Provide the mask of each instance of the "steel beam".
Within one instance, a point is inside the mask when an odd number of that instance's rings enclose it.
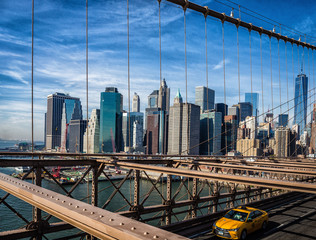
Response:
[[[276,168],[265,167],[248,166],[242,165],[224,164],[212,163],[200,161],[197,163],[200,165],[216,167],[232,169],[240,169],[249,171],[253,171],[257,172],[259,171],[268,172],[272,172],[288,174],[297,175],[301,175],[316,176],[316,171],[304,170],[297,170],[289,169],[277,168],[279,166],[278,164],[274,164]]]
[[[95,164],[95,160],[87,160],[81,159],[83,160],[65,159],[61,159],[57,160],[55,159],[45,160],[41,160],[33,159],[35,160],[29,159],[0,159],[0,167],[8,167],[27,166],[76,166],[80,166],[93,165]]]
[[[6,191],[28,203],[45,211],[83,231],[96,237],[103,239],[128,239],[132,240],[141,239],[188,239],[177,235],[154,227],[119,215],[77,200],[65,196],[24,181],[11,177],[5,174],[0,173],[0,188],[5,191]]]
[[[129,163],[123,162],[116,162],[114,163],[110,162],[106,163],[130,169],[135,169],[144,170],[174,175],[195,178],[207,179],[219,181],[224,181],[232,183],[238,183],[247,185],[251,185],[261,187],[271,188],[275,188],[293,191],[312,193],[315,194],[316,192],[316,184],[299,182],[289,181],[285,181],[262,178],[254,177],[250,177],[231,175],[214,173],[204,172],[192,170],[187,170],[164,167],[156,166],[148,166],[144,164]],[[100,162],[104,162],[103,160],[97,160]]]
[[[0,239],[10,240],[14,240],[24,238],[36,237],[38,234],[38,233],[37,229],[28,230],[26,229],[15,229],[17,230],[13,230],[0,232]],[[63,222],[58,222],[60,223],[51,223],[49,227],[50,228],[44,228],[42,233],[44,234],[51,233],[55,232],[62,231],[74,228],[73,226],[67,223]]]

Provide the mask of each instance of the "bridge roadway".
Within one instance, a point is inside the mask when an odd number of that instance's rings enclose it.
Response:
[[[273,203],[262,206],[259,208],[266,210],[269,214],[269,221],[267,229],[265,232],[261,231],[251,234],[246,238],[249,240],[258,240],[256,239],[273,240],[280,239],[295,240],[316,239],[316,195],[310,194],[290,193],[290,195],[286,195],[286,198],[277,200]],[[197,240],[213,240],[220,239],[210,232],[208,232],[200,236],[196,236],[200,234],[193,235],[189,238]],[[210,228],[213,221],[209,224]]]

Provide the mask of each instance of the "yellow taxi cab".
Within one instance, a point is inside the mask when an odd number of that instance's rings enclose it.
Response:
[[[267,226],[268,219],[268,215],[265,211],[250,207],[240,206],[229,211],[221,218],[214,223],[212,228],[215,235],[222,238],[231,239],[242,239],[242,240],[246,239],[247,235],[253,232],[261,229],[265,230]]]

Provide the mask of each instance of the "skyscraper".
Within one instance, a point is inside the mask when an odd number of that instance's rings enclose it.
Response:
[[[86,120],[82,120],[78,119],[79,120],[71,120],[69,124],[69,152],[72,153],[82,153],[83,151],[83,140],[84,132],[86,128],[87,122]]]
[[[143,121],[144,117],[143,113],[139,112],[132,112],[128,113],[126,112],[124,113],[123,114],[123,120],[122,129],[123,137],[124,151],[129,151],[130,147],[133,147],[134,143],[133,141],[134,137],[134,123],[137,121],[141,126],[141,132],[136,134],[139,136],[140,134],[142,137],[143,133]],[[132,136],[129,136],[129,132],[130,134]]]
[[[279,114],[278,119],[279,117],[279,124],[278,122],[279,127],[281,126],[286,127],[288,124],[288,114]]]
[[[215,111],[218,112],[222,113],[222,123],[224,122],[224,118],[227,114],[228,116],[228,105],[223,103],[216,103],[215,106]]]
[[[50,150],[61,147],[62,125],[62,120],[64,104],[66,99],[67,104],[65,104],[64,115],[64,130],[67,122],[69,123],[71,119],[82,119],[81,108],[81,103],[79,98],[72,97],[67,94],[61,93],[57,93],[52,94],[47,97],[47,102],[46,125],[46,150],[50,151]],[[73,113],[75,109],[79,110],[79,115]]]
[[[252,104],[249,102],[243,102],[239,103],[235,105],[232,106],[234,107],[238,107],[239,109],[239,113],[240,115],[238,120],[243,121],[245,120],[247,116],[252,116]]]
[[[201,113],[207,110],[209,110],[214,109],[215,95],[215,91],[211,89],[207,88],[203,86],[197,86],[195,89],[195,104],[201,107],[200,108]]]
[[[259,98],[259,94],[257,93],[245,93],[245,102],[247,102],[251,103],[253,108],[252,115],[253,116],[257,117],[258,115],[258,108]]]
[[[100,107],[100,152],[118,152],[123,149],[122,138],[122,114],[123,98],[122,96],[115,87],[106,87],[105,92],[101,92]]]
[[[170,108],[169,119],[168,142],[168,154],[180,154],[199,155],[200,126],[200,107],[194,104],[187,103],[183,103],[183,102],[179,89],[174,100],[174,105]]]
[[[140,101],[139,94],[138,96],[136,92],[135,92],[133,97],[132,104],[132,112],[140,112]]]
[[[154,90],[148,97],[148,108],[158,108],[158,102],[159,90]]]
[[[82,109],[80,101],[73,99],[65,99],[63,105],[62,119],[61,130],[61,151],[65,152],[68,151],[69,147],[69,130],[68,128],[71,120],[81,120],[82,118]]]
[[[170,89],[167,85],[165,79],[163,79],[160,86],[158,96],[158,108],[160,108],[160,110],[165,111],[167,113],[169,112],[170,104]]]
[[[296,135],[294,132],[287,128],[283,127],[280,127],[276,129],[275,134],[275,145],[274,152],[275,156],[280,157],[288,157],[293,155],[295,151],[295,141]]]
[[[168,116],[165,111],[160,111],[159,108],[155,111],[151,111],[147,116],[146,123],[147,121],[147,127],[146,138],[147,148],[146,153],[149,154],[166,154],[167,152],[167,148],[168,140],[167,142],[168,132],[168,122],[167,120]]]
[[[238,123],[237,116],[235,115],[226,115],[224,119],[224,124],[226,127],[226,132],[223,137],[227,139],[227,150],[228,152],[234,150],[236,150],[237,132],[238,127]]]
[[[99,153],[100,151],[100,147],[99,143],[100,137],[100,109],[93,109],[84,135],[83,146],[83,152],[88,153]],[[87,136],[88,138],[88,145],[89,145],[87,150]]]
[[[302,72],[304,70],[301,70],[301,73],[296,77],[295,82],[295,95],[294,104],[295,102],[294,111],[294,124],[298,124],[299,126],[299,135],[303,133],[307,122],[307,99],[308,81],[308,77],[304,74]]]
[[[202,113],[200,116],[200,151],[199,151],[201,155],[212,155],[210,154],[220,155],[221,153],[221,136],[222,120],[222,116],[221,112],[207,112],[209,111]]]

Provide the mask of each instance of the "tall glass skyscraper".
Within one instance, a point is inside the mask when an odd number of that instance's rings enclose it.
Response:
[[[127,151],[129,147],[133,147],[134,143],[133,141],[134,137],[134,123],[137,121],[141,126],[141,131],[138,135],[144,136],[143,135],[143,128],[144,114],[140,112],[129,112],[131,113],[125,112],[127,113],[123,113],[123,121],[122,130],[123,138],[124,150]],[[131,136],[129,138],[129,132]],[[131,146],[129,145],[130,143],[131,145]],[[129,122],[130,119],[130,124]]]
[[[294,103],[295,101],[294,112],[294,124],[298,124],[299,126],[299,135],[301,135],[304,131],[306,125],[307,115],[307,99],[308,81],[308,77],[306,77],[306,75],[301,72],[302,73],[298,75],[295,80],[295,98]]]
[[[256,116],[257,118],[258,114],[258,108],[259,98],[259,94],[257,93],[245,93],[245,102],[248,102],[252,104],[253,108],[252,112],[252,116]]]
[[[82,119],[81,103],[79,98],[72,97],[67,94],[61,93],[57,93],[52,94],[47,97],[47,102],[46,125],[46,150],[51,151],[49,150],[55,149],[61,147],[62,139],[62,135],[65,135],[65,129],[66,125],[72,120],[78,119]]]
[[[118,92],[117,88],[111,87],[106,87],[105,92],[101,92],[100,109],[100,152],[118,152],[123,149],[122,134],[122,113],[123,99],[122,95]]]
[[[201,113],[205,112],[203,111],[214,109],[215,95],[215,91],[211,89],[207,88],[203,86],[197,86],[195,89],[195,104],[201,107],[200,108]]]

